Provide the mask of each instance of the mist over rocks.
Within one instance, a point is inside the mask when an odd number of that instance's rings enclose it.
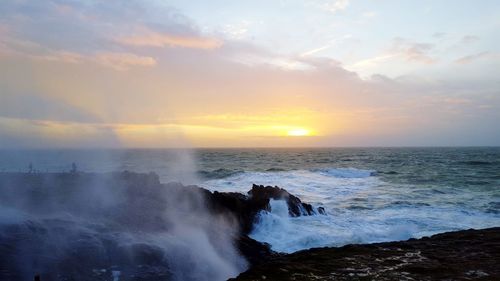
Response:
[[[212,192],[197,186],[187,186],[174,182],[163,184],[155,173],[144,174],[124,171],[112,173],[0,173],[0,280],[32,280],[34,275],[40,275],[41,280],[137,280],[225,280],[245,270],[249,265],[254,266],[280,254],[273,252],[267,244],[256,241],[248,236],[259,212],[269,210],[269,199],[286,199],[291,216],[310,215],[315,213],[312,207],[286,191],[277,187],[253,186],[248,194]]]

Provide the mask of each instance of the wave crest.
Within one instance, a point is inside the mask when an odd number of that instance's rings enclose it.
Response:
[[[335,177],[340,178],[364,178],[377,175],[377,172],[372,170],[366,170],[351,168],[332,168],[328,169],[316,169],[311,171],[315,172],[319,172],[323,175]]]

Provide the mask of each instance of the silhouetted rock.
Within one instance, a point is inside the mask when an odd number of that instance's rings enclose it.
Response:
[[[143,238],[157,234],[163,239],[174,227],[168,215],[175,206],[176,213],[188,217],[192,214],[210,213],[210,218],[222,218],[241,231],[234,231],[233,244],[252,266],[250,270],[240,275],[237,280],[304,280],[500,280],[500,228],[453,232],[420,239],[411,239],[407,241],[362,245],[350,245],[338,248],[321,248],[302,251],[287,255],[274,253],[268,245],[251,239],[248,235],[259,212],[270,208],[270,200],[286,200],[290,216],[326,214],[325,210],[321,207],[314,211],[311,205],[303,203],[297,197],[278,187],[254,185],[248,194],[212,192],[196,186],[184,186],[179,183],[162,184],[156,174],[141,174],[129,172],[98,174],[76,172],[72,173],[0,173],[0,205],[2,218],[0,225],[0,281],[33,280],[38,275],[41,281],[52,280],[112,280],[119,276],[119,280],[169,280],[173,277],[172,264],[165,257],[165,250],[145,239],[129,239],[128,234]],[[52,213],[58,213],[57,218],[52,217]],[[78,214],[77,219],[71,214]]]
[[[500,280],[500,227],[481,230],[469,230],[445,233],[419,239],[411,239],[407,241],[357,245],[349,245],[338,248],[318,248],[301,251],[291,254],[274,257],[266,263],[255,266],[231,280],[354,280]]]
[[[286,190],[275,186],[275,187],[259,185],[254,184],[251,189],[248,193],[250,198],[254,205],[261,209],[269,210],[269,199],[280,200],[285,200],[287,203],[290,216],[294,217],[304,215],[311,215],[315,214],[311,205],[310,204],[302,203],[300,199],[286,191]]]
[[[172,274],[163,249],[156,247],[154,243],[138,242],[123,235],[144,236],[168,233],[174,227],[168,214],[172,212],[188,217],[192,214],[203,214],[209,212],[209,218],[222,217],[234,226],[234,246],[248,261],[250,265],[256,265],[279,255],[271,250],[269,245],[254,240],[248,236],[258,213],[269,208],[269,199],[287,200],[290,216],[313,215],[312,207],[283,189],[276,187],[253,186],[248,194],[212,192],[196,186],[186,186],[175,182],[162,184],[155,173],[146,174],[130,172],[102,173],[87,173],[74,171],[69,173],[0,173],[0,206],[11,210],[23,210],[22,218],[17,218],[17,211],[6,221],[0,221],[0,280],[32,280],[36,274],[43,280],[113,280],[113,274],[120,274],[120,280],[169,280]],[[28,214],[33,214],[33,221],[23,216]]]
[[[262,211],[270,211],[270,200],[286,200],[288,207],[289,215],[293,217],[305,215],[312,215],[316,214],[313,208],[310,204],[304,203],[297,197],[291,194],[284,189],[277,187],[258,185],[253,185],[247,196],[240,193],[223,193],[215,191],[214,193],[204,192],[210,207],[217,212],[228,211],[237,219],[244,234],[251,233],[257,214]],[[317,213],[326,214],[324,208],[320,207]]]
[[[237,247],[240,252],[247,260],[251,266],[253,266],[264,263],[270,258],[279,256],[280,254],[275,252],[271,250],[270,245],[266,243],[259,242],[251,238],[246,235],[241,235],[237,240]]]

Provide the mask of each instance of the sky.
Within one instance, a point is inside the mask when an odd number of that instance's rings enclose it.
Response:
[[[318,0],[187,1],[49,0],[40,1],[2,0],[0,4],[0,148],[56,148],[119,147],[157,148],[172,147],[296,147],[381,146],[500,146],[500,15],[500,1]]]

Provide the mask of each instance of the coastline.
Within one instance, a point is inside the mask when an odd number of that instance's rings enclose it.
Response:
[[[500,280],[500,227],[477,230],[465,230],[442,233],[427,237],[402,241],[367,244],[353,244],[335,248],[314,248],[276,257],[263,264],[255,266],[231,280],[247,281],[252,280],[416,280]]]
[[[165,213],[172,212],[185,218],[203,215],[210,223],[215,218],[223,218],[230,222],[224,230],[231,240],[222,250],[232,244],[238,253],[246,259],[249,269],[231,280],[439,280],[443,279],[462,280],[492,280],[500,278],[500,270],[496,265],[500,263],[500,227],[477,230],[465,230],[445,233],[419,239],[371,244],[354,244],[336,248],[316,248],[285,254],[272,251],[270,246],[248,237],[257,215],[261,210],[269,210],[271,198],[286,200],[290,216],[324,215],[322,209],[316,209],[280,187],[254,185],[246,195],[242,193],[209,191],[198,186],[184,186],[179,183],[161,183],[158,175],[128,172],[100,173],[1,173],[0,174],[0,192],[5,195],[0,200],[2,207],[16,207],[36,216],[2,223],[0,244],[0,276],[2,280],[17,280],[40,276],[40,280],[63,280],[68,277],[77,280],[107,280],[119,274],[119,280],[173,280],[176,273],[171,264],[165,260],[165,253],[170,251],[148,241],[139,239],[124,246],[112,239],[122,239],[116,233],[141,236],[164,235],[172,232],[172,220]],[[52,240],[53,231],[61,232],[58,243],[65,244],[69,251],[48,259],[47,245],[39,246]],[[47,219],[39,215],[45,212],[52,215],[61,211],[80,215],[78,220],[68,216]],[[23,269],[17,261],[20,257],[31,262],[29,270]],[[88,223],[89,218],[93,223],[84,226],[93,232],[80,232],[83,223]],[[177,205],[186,200],[197,204]],[[197,274],[185,280],[200,280]],[[108,201],[91,201],[105,196]],[[14,198],[24,199],[15,203]]]

